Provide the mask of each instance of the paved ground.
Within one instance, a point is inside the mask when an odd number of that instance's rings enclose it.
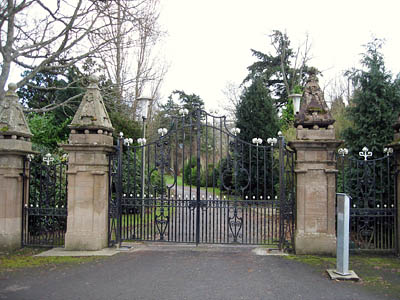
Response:
[[[330,281],[326,276],[303,264],[276,256],[255,256],[253,249],[245,247],[236,248],[228,247],[211,248],[207,247],[196,248],[191,246],[181,247],[170,247],[144,247],[140,250],[125,252],[81,265],[63,265],[50,269],[29,269],[22,271],[8,273],[0,279],[0,299],[108,299],[239,299],[305,299],[309,300],[316,299],[358,299],[389,299],[382,296],[373,295],[358,284]]]

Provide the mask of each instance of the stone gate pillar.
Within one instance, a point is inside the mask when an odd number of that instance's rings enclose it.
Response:
[[[396,189],[397,187],[396,193],[397,193],[396,197],[397,203],[396,202],[397,214],[397,226],[396,231],[397,229],[396,236],[397,239],[396,244],[396,248],[397,254],[400,254],[400,114],[395,124],[393,126],[395,132],[394,135],[394,142],[387,146],[391,148],[395,151],[393,151],[395,159],[396,165]]]
[[[32,153],[31,134],[16,93],[17,86],[14,84],[9,84],[9,88],[3,99],[0,99],[0,249],[15,249],[21,247],[22,231],[23,187],[24,182],[23,177],[23,170],[24,158],[28,154]]]
[[[67,229],[65,241],[65,249],[70,250],[97,250],[107,247],[108,233],[108,154],[114,151],[112,134],[113,128],[97,84],[97,78],[91,77],[87,90],[70,126],[71,132],[69,137],[68,144],[61,146],[69,154],[68,173],[68,210]]]
[[[299,113],[295,116],[296,140],[289,143],[290,147],[294,148],[297,154],[295,171],[297,179],[297,199],[296,204],[297,210],[296,217],[295,250],[297,254],[327,254],[334,255],[336,251],[335,222],[336,182],[335,177],[337,172],[335,151],[341,142],[335,139],[334,120],[330,114],[316,76],[312,75],[306,85]]]

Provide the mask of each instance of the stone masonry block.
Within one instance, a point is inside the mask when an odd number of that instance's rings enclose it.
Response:
[[[335,131],[332,127],[332,129],[316,129],[318,130],[310,129],[297,129],[296,132],[296,136],[297,140],[313,140],[317,141],[330,140],[334,140],[335,138]]]

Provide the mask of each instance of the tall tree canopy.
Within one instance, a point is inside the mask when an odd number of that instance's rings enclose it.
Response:
[[[380,157],[383,153],[383,147],[393,141],[393,131],[391,127],[394,123],[399,111],[400,97],[400,83],[399,79],[393,80],[391,73],[386,70],[383,56],[380,50],[382,46],[382,40],[376,39],[366,45],[366,51],[362,56],[361,62],[364,68],[359,70],[353,70],[347,74],[352,80],[355,87],[354,95],[350,105],[347,110],[347,116],[352,122],[352,127],[345,130],[344,135],[347,145],[352,153],[358,153],[365,145],[373,152],[375,157]]]
[[[189,114],[197,108],[204,109],[204,102],[199,95],[193,94],[188,94],[184,91],[180,90],[174,90],[169,96],[167,102],[164,104],[159,105],[159,109],[158,113],[154,117],[154,119],[150,127],[149,133],[153,138],[157,136],[157,128],[163,127],[170,128],[171,124],[171,116],[179,116],[179,111],[182,107],[189,111]]]
[[[164,116],[164,115],[171,116],[177,116],[179,109],[183,108],[188,109],[189,113],[193,112],[197,108],[204,109],[204,102],[199,95],[193,94],[188,94],[184,91],[180,90],[174,90],[169,96],[166,104],[160,106],[160,114]]]
[[[295,50],[291,47],[289,38],[286,34],[275,29],[270,36],[271,40],[271,44],[275,50],[275,53],[265,53],[252,49],[252,53],[258,60],[248,67],[249,72],[248,76],[244,79],[244,83],[259,80],[264,84],[271,93],[277,107],[282,107],[286,105],[288,101],[288,95],[292,93],[297,86],[304,86],[308,72],[312,69],[315,73],[315,69],[308,66],[310,46],[307,39],[302,47]]]
[[[279,125],[277,112],[269,91],[260,79],[256,79],[249,87],[245,89],[237,108],[236,113],[236,125],[241,131],[238,135],[240,139],[250,143],[254,137],[263,139],[263,145],[266,145],[266,139],[270,137],[276,137],[279,129]],[[269,196],[273,194],[272,187],[261,180],[256,180],[263,177],[265,172],[272,172],[269,170],[263,170],[257,175],[257,169],[249,165],[255,166],[257,160],[260,165],[264,165],[265,160],[269,160],[269,155],[266,157],[262,151],[258,157],[257,152],[254,148],[250,156],[250,147],[247,146],[242,149],[241,158],[246,169],[250,172],[251,182],[244,194],[251,196],[259,196],[264,194],[265,190]],[[241,186],[246,186],[247,179],[247,175],[239,173],[238,178]],[[270,174],[266,175],[269,179]]]
[[[252,138],[257,137],[261,138],[265,140],[270,137],[276,137],[279,127],[277,113],[268,89],[266,88],[261,80],[255,80],[249,87],[245,89],[237,108],[236,113],[236,126],[241,129],[239,136],[244,141],[251,142]]]

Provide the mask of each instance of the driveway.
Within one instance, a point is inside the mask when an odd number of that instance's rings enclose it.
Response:
[[[298,299],[331,299],[339,300],[351,299],[356,300],[389,299],[382,296],[372,294],[360,285],[353,283],[331,281],[311,267],[279,256],[260,256],[255,254],[251,247],[215,247],[173,246],[169,244],[137,247],[133,250],[79,265],[60,265],[54,268],[33,268],[7,274],[0,279],[0,299],[86,299],[202,299],[271,299],[275,300]]]

